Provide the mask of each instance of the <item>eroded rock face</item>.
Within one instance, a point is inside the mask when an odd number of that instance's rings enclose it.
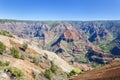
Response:
[[[108,40],[111,34],[109,32],[106,28],[105,25],[101,24],[102,25],[93,24],[95,23],[91,23],[87,25],[85,26],[87,27],[83,27],[82,30],[86,32],[85,33],[89,35],[88,41],[89,40],[91,42],[96,42],[98,44],[103,40]]]
[[[96,62],[100,64],[105,64],[105,63],[110,61],[111,59],[112,61],[113,56],[110,54],[106,54],[102,52],[96,52],[92,50],[88,51],[88,53],[86,55],[87,58],[91,61]]]
[[[8,20],[10,21],[6,21],[0,22],[0,30],[6,30],[20,37],[30,39],[39,43],[40,48],[44,48],[44,49],[58,53],[65,53],[69,54],[69,53],[74,55],[75,54],[82,54],[86,53],[89,49],[94,51],[98,53],[99,54],[99,53],[103,52],[105,54],[103,50],[98,47],[95,46],[101,44],[101,42],[105,42],[106,44],[109,42],[113,43],[113,41],[112,40],[119,35],[120,31],[120,29],[119,25],[120,25],[119,21],[90,21],[86,22],[76,21],[60,21],[56,22],[42,21],[41,22],[37,21],[38,22],[30,21],[14,21]],[[119,52],[120,48],[119,49],[118,45],[111,49],[111,51],[112,55],[117,56],[119,56]],[[117,40],[119,41],[115,43],[119,43],[120,40],[118,38]],[[114,38],[110,37],[113,36]]]
[[[77,42],[83,44],[81,43],[85,43],[83,46],[85,47],[86,42],[87,44],[86,40],[87,41],[83,35],[83,32],[81,30],[77,30],[73,27],[70,26],[72,25],[65,25],[66,27],[66,29],[58,38],[51,46],[52,47],[52,51],[56,52],[57,53],[65,53],[63,52],[67,53],[71,50],[72,53],[76,53],[80,54],[84,52],[82,50],[84,49],[81,50],[78,44],[75,43]],[[70,50],[67,50],[68,47],[67,46],[67,44],[70,48]],[[63,49],[63,45],[66,45],[64,48]]]
[[[74,54],[75,53],[78,52],[78,54],[82,53],[81,49],[77,46],[73,46],[72,50]]]
[[[113,43],[110,43],[114,45],[115,46],[111,49],[111,53],[115,56],[119,56],[120,58],[120,35],[115,39],[114,38]]]
[[[65,25],[61,24],[58,24],[53,28],[50,30],[56,34],[61,34],[68,29],[67,28]]]
[[[73,31],[75,30],[68,30],[70,29],[66,30],[63,34],[63,40],[68,41],[66,42],[71,42],[75,40],[79,40],[80,38],[80,37],[77,32]]]

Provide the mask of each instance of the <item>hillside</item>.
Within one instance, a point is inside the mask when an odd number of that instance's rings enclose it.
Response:
[[[109,63],[102,67],[99,67],[93,70],[89,71],[85,73],[75,77],[75,78],[69,80],[120,80],[120,59],[118,58],[117,58],[113,60]]]
[[[0,20],[0,29],[2,30],[6,30],[13,34],[18,36],[19,37],[30,40],[31,42],[33,41],[40,44],[36,44],[39,48],[53,52],[54,52],[59,55],[62,55],[62,58],[66,58],[68,62],[69,62],[74,59],[75,62],[82,63],[89,63],[88,60],[97,64],[102,64],[105,62],[109,61],[111,58],[120,56],[118,52],[117,55],[113,55],[117,53],[113,53],[116,51],[119,52],[120,48],[116,45],[120,43],[119,42],[119,39],[116,38],[119,37],[120,31],[119,27],[120,23],[120,21],[28,21],[10,20]],[[115,38],[116,39],[118,40],[117,42],[116,42]],[[110,58],[108,59],[106,61],[106,58]],[[112,57],[107,57],[107,56],[111,56]],[[101,55],[101,57],[99,56],[97,55]],[[93,57],[95,56],[95,60]],[[94,54],[95,52],[95,55]]]
[[[62,73],[67,72],[67,73],[74,69],[75,68],[71,65],[70,65],[65,61],[56,55],[55,53],[44,50],[39,49],[36,45],[31,43],[32,44],[28,44],[28,47],[26,51],[25,52],[21,49],[23,44],[24,44],[24,42],[30,43],[29,42],[29,40],[22,39],[17,37],[12,38],[10,37],[0,35],[0,42],[4,43],[6,47],[6,52],[5,50],[4,54],[0,55],[1,59],[0,57],[0,61],[4,62],[8,61],[6,62],[9,62],[9,66],[20,70],[24,73],[24,79],[27,80],[32,80],[30,79],[34,78],[34,74],[33,74],[35,71],[35,74],[40,76],[41,75],[43,75],[44,71],[49,68],[51,64],[50,65],[50,61],[53,61],[55,65],[57,65]],[[16,47],[19,51],[19,55],[24,55],[25,59],[19,58],[11,55],[10,49],[13,47]],[[2,79],[2,77],[6,79],[4,80],[10,80],[6,78],[8,77],[7,76],[10,76],[6,73],[0,72],[2,73],[6,75],[6,76],[2,75],[0,75],[0,80]],[[32,60],[32,57],[36,57],[34,58],[39,60],[39,64],[36,65],[36,61],[35,64]],[[47,54],[47,60],[45,57]],[[1,66],[2,69],[5,69],[5,67],[2,68]],[[35,80],[37,80],[37,78],[35,78]],[[9,78],[13,79],[10,77],[9,77]],[[45,76],[41,76],[42,77],[43,77]],[[1,63],[0,65],[2,65]],[[44,80],[46,80],[45,78]],[[2,71],[1,69],[0,70]],[[39,79],[41,78],[38,78]]]

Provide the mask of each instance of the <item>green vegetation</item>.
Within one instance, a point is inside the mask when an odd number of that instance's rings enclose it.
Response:
[[[38,65],[40,61],[39,62],[39,58],[35,57],[33,57],[33,64],[34,62],[37,66]]]
[[[24,43],[23,46],[24,51],[26,51],[27,47],[28,49],[28,44],[26,43]]]
[[[17,48],[12,47],[10,50],[11,51],[11,55],[16,58],[19,58],[20,57],[19,52]]]
[[[25,55],[22,54],[20,57],[20,59],[24,60],[25,59]]]
[[[90,62],[91,66],[94,68],[102,66],[102,64],[94,63],[96,62]]]
[[[56,74],[58,69],[58,66],[54,64],[55,63],[51,61],[51,67],[50,68],[45,70],[44,76],[50,80],[52,80],[53,74]]]
[[[0,67],[2,67],[9,66],[10,62],[7,61],[5,62],[0,61]]]
[[[50,50],[51,49],[51,45],[56,41],[57,38],[58,40],[59,36],[60,35],[54,34],[54,38],[50,38],[51,41],[47,44],[46,43],[46,47],[45,45],[46,49]]]
[[[3,54],[4,51],[6,51],[6,47],[0,40],[0,54]]]
[[[34,54],[30,54],[29,57],[29,59],[33,59],[35,55]]]
[[[29,55],[29,58],[33,60],[31,61],[37,65],[39,65],[40,60],[38,59],[40,59],[39,56],[34,56],[36,55],[33,54]]]
[[[56,73],[58,69],[58,66],[54,64],[55,63],[51,61],[51,65],[50,70],[53,72],[51,73]]]
[[[88,61],[86,57],[86,53],[82,54],[81,54],[77,56],[75,56],[75,62],[83,63],[85,63],[83,64],[88,63]]]
[[[82,74],[84,72],[82,71],[78,68],[77,68],[73,70],[69,73],[68,73],[67,77],[68,76],[69,78],[77,74]]]
[[[3,30],[1,30],[0,32],[0,36],[1,35],[7,36],[13,38],[15,37],[7,31]]]
[[[11,53],[10,55],[11,55],[15,58],[24,60],[25,59],[25,55],[21,54],[20,56],[19,51],[17,48],[13,47],[10,49]]]
[[[50,69],[46,69],[44,75],[44,76],[50,80],[52,80],[53,74],[51,70]]]
[[[12,67],[9,67],[7,68],[10,73],[15,76],[15,80],[24,80],[23,76],[24,76],[23,72],[20,70],[16,69]]]
[[[110,53],[111,46],[108,44],[107,45],[104,43],[102,43],[98,46],[106,53]]]

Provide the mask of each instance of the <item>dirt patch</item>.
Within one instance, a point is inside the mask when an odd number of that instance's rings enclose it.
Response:
[[[22,70],[25,76],[25,80],[29,80],[33,78],[33,71],[37,70],[38,71],[41,73],[42,71],[43,73],[43,69],[42,69],[38,66],[37,66],[33,63],[32,63],[26,59],[26,60],[17,59],[12,57],[9,55],[6,55],[2,56],[1,60],[4,61],[9,61],[10,62],[10,66],[13,67],[17,68],[18,69]]]

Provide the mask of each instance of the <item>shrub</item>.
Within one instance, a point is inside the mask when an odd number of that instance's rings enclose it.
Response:
[[[36,63],[34,64],[38,65],[40,61],[38,56],[36,56],[33,54],[29,55],[29,58],[32,59],[33,63]]]
[[[44,76],[50,80],[52,80],[53,74],[51,70],[50,69],[46,69],[44,75]]]
[[[1,30],[0,33],[0,35],[2,35],[14,38],[14,36],[7,31],[3,30]]]
[[[22,71],[20,70],[14,70],[13,74],[17,77],[22,77],[23,75]]]
[[[23,45],[23,49],[25,52],[28,47],[28,44],[26,43],[24,43]]]
[[[25,59],[25,55],[22,54],[20,57],[20,59],[24,60]]]
[[[24,75],[22,71],[14,68],[13,67],[9,67],[7,68],[10,73],[15,76],[15,80],[24,80],[23,77]]]
[[[51,65],[50,70],[54,73],[56,73],[58,69],[58,66],[56,65],[51,61]]]
[[[30,54],[29,57],[29,59],[33,59],[35,55],[34,54]]]
[[[75,69],[74,70],[76,74],[80,74],[84,72],[80,69],[78,68],[77,68]]]
[[[11,55],[16,58],[19,58],[19,52],[17,48],[12,47],[10,50],[11,50]]]
[[[3,53],[6,49],[6,47],[0,40],[0,54],[4,54]]]
[[[0,67],[10,66],[9,65],[10,62],[7,61],[5,62],[0,61]]]
[[[75,76],[73,75],[84,73],[78,68],[77,68],[73,70],[69,73],[68,74],[67,76],[70,77]]]
[[[39,58],[35,57],[33,57],[33,64],[34,62],[37,66],[39,63]]]
[[[4,64],[6,65],[4,66],[9,66],[10,62],[8,61],[7,60]]]
[[[68,77],[70,77],[76,75],[75,71],[73,69],[68,75]]]
[[[8,69],[8,71],[12,73],[13,72],[13,68],[11,67],[6,68]]]
[[[52,79],[54,72],[56,75],[57,69],[58,71],[58,66],[53,63],[53,61],[51,61],[51,67],[50,68],[45,70],[44,76],[50,80]]]

